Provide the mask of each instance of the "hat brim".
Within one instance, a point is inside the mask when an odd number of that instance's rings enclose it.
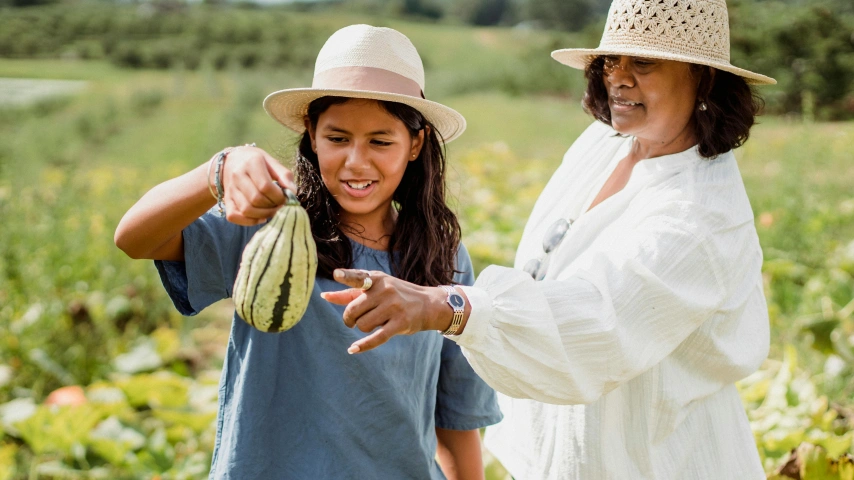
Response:
[[[304,88],[282,90],[271,93],[265,99],[263,103],[264,108],[270,116],[285,126],[299,133],[305,132],[304,118],[307,114],[309,104],[316,99],[326,96],[334,96],[395,102],[404,104],[416,109],[433,125],[446,144],[459,137],[464,131],[466,127],[466,120],[462,115],[450,107],[428,100],[406,95],[372,91]]]
[[[604,55],[622,55],[671,60],[695,64],[705,65],[741,76],[748,84],[761,85],[772,85],[778,82],[773,78],[736,67],[728,63],[715,62],[696,57],[640,48],[608,49],[564,49],[556,50],[551,53],[552,58],[565,65],[582,70],[596,57]]]

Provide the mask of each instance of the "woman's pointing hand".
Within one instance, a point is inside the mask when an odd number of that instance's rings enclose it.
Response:
[[[375,348],[389,340],[393,335],[412,334],[426,330],[444,330],[450,325],[453,312],[446,302],[447,295],[440,287],[427,287],[416,285],[380,272],[351,269],[336,269],[333,273],[333,279],[352,288],[334,292],[325,292],[321,294],[322,298],[334,304],[346,306],[343,316],[345,325],[371,334],[353,343],[348,349],[349,353],[359,353]],[[369,277],[370,283],[364,280]]]

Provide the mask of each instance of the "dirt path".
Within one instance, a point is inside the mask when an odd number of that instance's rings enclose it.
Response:
[[[50,97],[74,94],[85,88],[87,82],[83,81],[7,78],[0,78],[0,107],[7,106],[25,106]]]

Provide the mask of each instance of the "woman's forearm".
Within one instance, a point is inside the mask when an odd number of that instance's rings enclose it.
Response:
[[[185,174],[162,183],[153,188],[128,210],[117,227],[114,239],[117,246],[132,258],[140,259],[183,260],[182,230],[214,205],[215,201],[209,191],[207,178],[208,166],[207,162]]]
[[[436,428],[436,433],[438,442],[437,453],[442,471],[449,480],[484,480],[484,472],[482,459],[480,434],[478,430],[469,430],[461,431]]]

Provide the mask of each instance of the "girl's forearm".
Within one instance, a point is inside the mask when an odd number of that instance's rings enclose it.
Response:
[[[437,451],[441,468],[448,480],[484,480],[484,473],[482,459],[480,434],[478,430],[461,431],[436,428],[438,444]]]
[[[117,227],[114,239],[117,246],[134,259],[183,260],[182,230],[214,205],[215,201],[208,189],[208,164],[207,162],[185,174],[162,183],[153,188],[128,210]]]

